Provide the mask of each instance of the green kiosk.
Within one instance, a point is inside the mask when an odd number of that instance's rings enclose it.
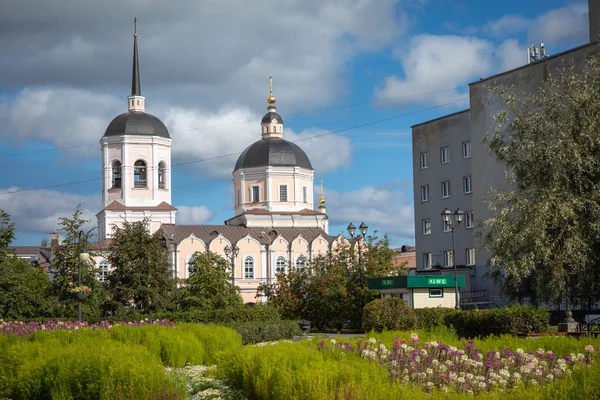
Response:
[[[455,279],[454,275],[412,275],[408,276],[399,276],[372,278],[368,279],[368,287],[379,291],[383,297],[395,297],[402,298],[413,308],[442,307],[454,308],[456,304],[455,287]],[[457,278],[459,288],[465,287],[465,277],[460,274]]]

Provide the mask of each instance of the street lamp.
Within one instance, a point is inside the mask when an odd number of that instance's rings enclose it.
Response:
[[[357,241],[356,243],[358,247],[359,263],[359,273],[360,283],[362,286],[364,278],[363,275],[363,270],[361,254],[361,248],[360,241],[357,237]],[[368,226],[363,222],[359,225],[359,231],[362,236],[363,240],[366,236],[368,230]],[[348,233],[353,239],[356,232],[356,228],[351,222],[347,228]],[[364,307],[364,296],[361,296],[361,311]],[[362,311],[361,313],[360,321],[362,327]]]
[[[460,310],[459,297],[458,282],[456,260],[455,243],[454,234],[455,228],[461,225],[464,213],[459,207],[453,214],[447,207],[441,213],[442,220],[445,228],[450,228],[452,235],[452,259],[454,270],[455,292],[455,308]]]
[[[225,255],[231,260],[232,270],[232,284],[236,285],[235,284],[235,259],[238,255],[240,249],[236,246],[238,245],[234,245],[233,248],[228,245],[224,248]]]
[[[83,238],[85,233],[81,230],[78,236],[77,241],[80,252],[79,256],[78,269],[78,286],[81,287],[81,275],[82,263],[87,263],[90,258],[90,254],[84,251],[84,243]],[[78,297],[78,320],[80,324],[82,321],[82,300]]]

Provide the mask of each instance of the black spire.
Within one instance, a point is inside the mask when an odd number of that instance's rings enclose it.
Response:
[[[137,18],[134,18],[134,45],[133,62],[132,85],[132,96],[141,96],[141,90],[139,72],[138,50],[137,47],[137,27],[136,29],[137,22]]]

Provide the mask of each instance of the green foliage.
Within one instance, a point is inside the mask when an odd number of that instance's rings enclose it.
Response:
[[[110,300],[107,304],[107,308],[112,312],[117,312],[121,308],[133,306],[142,313],[146,312],[163,311],[172,307],[176,289],[176,282],[173,276],[168,258],[167,250],[161,245],[158,234],[151,235],[147,230],[148,219],[132,223],[125,221],[122,229],[115,227],[107,258],[114,269],[108,276],[108,288],[110,292]]]
[[[109,330],[98,330],[84,329],[77,331],[39,331],[27,337],[0,335],[0,398],[25,399],[185,399],[187,394],[184,382],[164,370],[163,366],[182,367],[187,363],[197,365],[215,363],[218,354],[228,349],[239,350],[242,346],[240,337],[234,330],[212,325],[185,324],[174,327],[156,326],[131,327],[127,326],[116,326]]]
[[[360,329],[363,306],[380,295],[377,291],[368,289],[368,278],[403,274],[403,270],[392,267],[392,259],[394,252],[389,246],[388,238],[379,239],[374,235],[367,241],[360,241],[360,252],[356,243],[354,248],[342,244],[335,250],[324,256],[315,257],[305,269],[278,274],[275,284],[259,286],[259,292],[266,296],[269,303],[280,310],[283,318],[290,319],[306,319],[311,321],[312,326],[318,329],[334,328],[339,330],[343,327]]]
[[[269,342],[284,339],[290,339],[294,336],[303,334],[298,325],[297,321],[260,321],[258,322],[235,323],[228,325],[237,331],[242,337],[242,342],[244,345],[265,342]]]
[[[192,257],[188,264],[190,274],[189,278],[185,280],[185,286],[183,289],[183,298],[181,306],[183,310],[200,309],[221,309],[238,308],[243,306],[243,302],[240,296],[239,288],[232,284],[232,277],[230,271],[230,263],[217,254],[212,252],[196,252]]]
[[[58,303],[53,312],[56,317],[77,318],[77,304],[70,290],[73,286],[78,286],[79,273],[81,269],[81,285],[87,286],[92,289],[91,294],[83,304],[83,312],[85,317],[98,317],[102,315],[100,306],[104,300],[103,296],[102,285],[98,282],[92,259],[85,265],[80,262],[79,255],[83,252],[88,252],[93,257],[96,253],[90,250],[88,245],[93,235],[93,230],[87,231],[82,230],[83,226],[89,221],[82,219],[81,205],[79,205],[70,217],[61,217],[59,221],[60,231],[64,232],[65,238],[63,243],[54,243],[52,250],[53,255],[52,264],[54,278],[52,282],[51,291],[58,299]]]
[[[404,300],[397,298],[385,298],[381,299],[376,299],[367,304],[364,308],[363,323],[362,329],[366,332],[374,331],[381,332],[385,330],[406,330],[415,329],[417,325],[417,319],[413,310]]]
[[[522,333],[541,332],[547,331],[550,317],[550,313],[545,309],[518,305],[510,307],[487,310],[476,310],[462,311],[449,314],[446,318],[446,323],[454,328],[457,334],[460,336],[471,338],[476,337],[485,337],[491,335],[514,334]]]
[[[490,208],[495,214],[484,222],[482,233],[488,248],[494,255],[490,262],[506,293],[517,299],[529,296],[536,304],[566,299],[583,304],[600,299],[600,191],[598,187],[600,168],[598,157],[600,150],[600,113],[600,55],[589,57],[583,71],[576,69],[574,63],[551,75],[536,93],[521,93],[514,87],[496,87],[492,91],[506,106],[496,117],[497,124],[483,139],[496,159],[507,166],[507,189],[491,190]]]
[[[449,318],[459,311],[452,308],[438,307],[434,308],[426,308],[414,309],[415,314],[417,319],[417,329],[430,329],[442,326],[446,326],[449,325]],[[465,312],[472,312],[470,311],[462,311]]]
[[[15,224],[11,222],[9,214],[4,211],[5,210],[0,209],[0,260],[7,256],[8,252],[8,248],[11,244],[15,238]]]
[[[53,300],[49,293],[51,283],[46,272],[42,270],[37,266],[26,260],[13,256],[6,256],[0,259],[0,319],[14,319],[31,318],[45,315],[48,316]]]

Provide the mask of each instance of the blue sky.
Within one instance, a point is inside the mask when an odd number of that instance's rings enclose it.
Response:
[[[332,234],[342,233],[349,222],[369,224],[370,232],[389,233],[393,245],[414,244],[411,144],[410,125],[467,108],[467,83],[526,63],[527,44],[544,42],[550,55],[587,42],[587,2],[564,0],[496,1],[466,0],[381,0],[214,1],[144,2],[144,9],[135,0],[100,2],[64,0],[56,4],[26,0],[5,0],[0,13],[0,72],[0,196],[0,207],[10,213],[17,225],[17,245],[37,245],[46,234],[55,229],[59,216],[67,215],[80,203],[91,222],[100,209],[100,152],[98,142],[111,119],[125,110],[130,87],[133,16],[138,18],[142,92],[146,97],[146,111],[165,121],[173,139],[173,163],[214,159],[173,168],[173,205],[179,208],[178,223],[221,223],[232,216],[232,192],[231,173],[236,157],[218,157],[241,151],[260,137],[259,123],[267,105],[269,73],[273,74],[278,111],[284,116],[286,140],[298,140],[315,166],[315,183],[323,179]]]

